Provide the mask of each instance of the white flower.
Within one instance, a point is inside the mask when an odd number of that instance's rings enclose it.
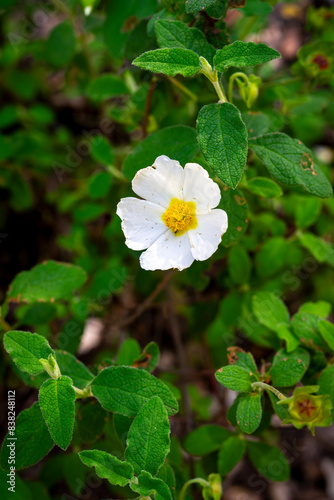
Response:
[[[227,229],[227,215],[225,211],[218,209],[213,210],[219,203],[221,197],[218,185],[210,179],[207,171],[197,164],[189,163],[183,168],[178,161],[172,160],[165,156],[159,156],[155,161],[152,167],[148,167],[138,171],[132,182],[132,189],[141,199],[130,197],[121,199],[117,207],[117,214],[122,220],[122,228],[126,238],[126,245],[133,250],[145,250],[140,257],[141,267],[146,270],[166,270],[172,268],[180,270],[187,268],[196,260],[202,261],[208,259],[217,249],[223,235]]]

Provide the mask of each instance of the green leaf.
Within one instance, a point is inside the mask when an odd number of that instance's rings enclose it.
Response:
[[[327,198],[332,196],[333,192],[331,185],[322,171],[312,158],[312,152],[299,140],[293,139],[285,134],[276,132],[255,138],[249,140],[249,146],[265,165],[273,177],[283,184],[291,187],[300,186],[308,193],[323,198]]]
[[[263,476],[272,481],[285,481],[289,478],[290,472],[289,463],[279,448],[273,447],[266,443],[250,441],[247,441],[247,447],[249,458],[254,466]]]
[[[5,349],[9,354],[19,369],[32,375],[36,375],[44,372],[44,366],[38,361],[41,359],[47,359],[49,355],[54,353],[46,339],[38,334],[31,334],[30,332],[18,331],[10,331],[4,335],[4,345]]]
[[[241,396],[237,406],[237,410],[236,414],[237,422],[242,431],[248,434],[253,433],[259,426],[261,422],[262,417],[262,413],[261,394],[257,392],[255,393],[249,393]]]
[[[316,222],[321,210],[321,201],[317,198],[309,197],[305,197],[300,200],[296,207],[295,218],[296,216],[296,223],[298,228],[303,229],[312,225]]]
[[[289,249],[289,244],[287,240],[282,237],[275,237],[266,241],[266,242],[256,256],[256,264],[259,275],[266,278],[272,276],[282,269],[285,263],[288,253]]]
[[[56,350],[55,353],[56,360],[59,366],[62,375],[69,376],[72,380],[74,386],[80,389],[84,389],[94,378],[94,376],[87,367],[74,356],[71,354],[64,351]]]
[[[139,493],[143,499],[143,497],[148,498],[152,497],[156,500],[172,500],[171,492],[168,486],[163,480],[159,478],[154,478],[148,471],[143,471],[138,477],[138,482],[134,478],[131,482],[130,486],[133,491]]]
[[[256,177],[248,180],[246,186],[249,191],[260,196],[267,198],[271,198],[279,196],[283,194],[281,187],[276,183],[270,179],[262,177]]]
[[[236,436],[232,436],[222,443],[222,444],[218,454],[218,460],[217,465],[219,473],[224,476],[228,474],[241,460],[245,452],[246,448],[246,444],[244,439],[239,439],[241,438]]]
[[[280,57],[280,53],[263,43],[256,44],[253,42],[249,42],[235,41],[235,42],[222,48],[223,49],[218,50],[214,58],[215,70],[223,72],[230,67],[248,67],[258,65]]]
[[[331,365],[324,369],[321,374],[317,382],[320,388],[318,393],[319,395],[323,395],[328,394],[330,397],[333,404],[334,406],[334,365]]]
[[[227,103],[208,104],[201,108],[197,120],[197,128],[199,145],[206,161],[220,179],[228,186],[235,188],[240,181],[247,159],[247,132],[246,127],[242,120],[240,112],[233,104]]]
[[[114,161],[114,156],[111,145],[105,137],[100,135],[98,135],[92,138],[91,145],[91,155],[94,160],[104,165],[113,165]]]
[[[299,312],[293,316],[291,323],[295,336],[299,339],[301,343],[308,347],[312,348],[316,350],[322,349],[327,350],[327,345],[323,339],[319,331],[318,325],[320,320],[318,316],[307,313]]]
[[[279,324],[289,325],[290,321],[290,317],[289,312],[287,308],[283,302],[275,293],[271,292],[264,292],[259,292],[253,296],[252,303],[252,307],[253,311],[259,322],[271,330],[276,331]]]
[[[270,121],[269,117],[265,114],[261,112],[248,111],[242,113],[242,118],[247,128],[248,132],[248,137],[250,138],[265,134],[269,130],[270,126]]]
[[[270,370],[271,379],[274,386],[281,387],[287,387],[292,386],[298,383],[304,375],[309,365],[310,360],[310,356],[308,352],[302,348],[298,348],[291,352],[288,352],[284,349],[280,349],[274,357],[272,366]]]
[[[216,0],[187,0],[186,3],[186,12],[189,13],[196,13],[203,10],[207,9],[212,6],[216,3]]]
[[[219,449],[222,443],[232,435],[232,433],[226,429],[220,426],[213,424],[208,424],[200,427],[188,434],[183,443],[184,449],[190,454],[196,456],[203,456],[211,453],[214,451]]]
[[[256,382],[256,378],[252,372],[242,367],[235,365],[230,365],[221,368],[216,372],[215,376],[219,383],[232,390],[240,392],[246,392],[252,390],[251,386],[252,382]]]
[[[75,417],[75,392],[72,386],[72,380],[66,376],[62,376],[56,380],[54,379],[48,379],[41,387],[39,393],[39,401],[41,410],[51,435],[53,439],[60,448],[66,450],[72,439],[73,429]]]
[[[110,411],[132,417],[136,416],[141,407],[153,396],[159,396],[165,405],[168,415],[172,415],[178,412],[178,404],[170,390],[164,383],[147,372],[131,367],[117,366],[119,367],[110,367],[101,371],[91,384],[91,389],[93,394],[99,401],[103,408]]]
[[[100,199],[105,197],[108,193],[110,189],[111,185],[112,177],[110,173],[101,171],[95,174],[90,178],[88,186],[89,194],[90,198],[95,199]]]
[[[58,24],[52,31],[46,43],[46,58],[48,63],[58,67],[63,67],[68,65],[73,57],[75,52],[76,39],[71,21],[65,21],[65,22]]]
[[[218,207],[226,211],[228,215],[228,228],[222,239],[222,245],[229,246],[238,242],[242,237],[248,226],[248,209],[245,197],[241,191],[224,188],[221,192],[221,200]]]
[[[299,235],[299,240],[302,246],[307,249],[316,260],[320,263],[328,263],[332,267],[334,267],[334,250],[333,246],[323,240],[315,235],[311,233],[304,233]]]
[[[170,448],[170,428],[166,409],[161,399],[157,395],[148,400],[138,413],[133,422],[129,430],[127,440],[127,447],[125,453],[125,458],[134,468],[135,474],[139,475],[143,470],[148,472],[155,476],[163,464]]]
[[[158,345],[154,342],[150,342],[144,349],[134,362],[134,366],[137,368],[141,368],[145,369],[151,373],[156,367],[159,361],[160,353]]]
[[[128,93],[130,93],[128,89],[121,79],[117,76],[109,74],[106,74],[99,76],[94,80],[90,84],[88,88],[87,93],[88,98],[94,101],[98,102]]]
[[[245,352],[236,350],[233,354],[233,363],[234,365],[242,367],[255,373],[257,372],[257,368],[253,355],[249,352]],[[231,350],[235,349],[232,346]]]
[[[332,307],[330,303],[325,301],[318,301],[316,302],[306,302],[300,306],[298,312],[309,313],[320,317],[324,319],[330,315]]]
[[[155,73],[162,73],[170,76],[174,76],[180,74],[186,77],[192,77],[201,70],[201,67],[198,54],[188,49],[178,48],[164,48],[146,52],[145,52],[135,59],[132,64],[141,68],[142,69],[151,71]]]
[[[156,22],[155,29],[158,43],[161,48],[173,48],[177,47],[191,50],[204,58],[211,64],[213,63],[213,58],[216,50],[212,45],[208,43],[203,33],[196,28],[190,28],[181,21],[174,21],[166,19],[163,19]]]
[[[91,399],[91,400],[80,403],[77,413],[77,427],[79,435],[81,439],[84,443],[92,443],[97,441],[104,431],[106,424],[108,420],[108,414],[100,405],[95,399]]]
[[[322,337],[331,350],[334,351],[334,325],[328,321],[324,320],[323,320],[318,323],[319,331]]]
[[[69,297],[74,291],[82,286],[86,279],[86,273],[81,267],[74,265],[50,260],[39,264],[28,271],[24,271],[18,274],[13,281],[8,291],[7,297],[14,302],[25,302],[29,303],[41,301],[52,302],[59,299],[63,299]]]
[[[126,178],[132,180],[138,170],[152,165],[157,157],[163,143],[163,153],[170,158],[178,161],[183,165],[187,162],[192,160],[198,151],[197,135],[195,129],[181,125],[175,125],[177,126],[168,127],[152,134],[139,143],[132,152],[126,157],[123,167],[123,171]]]
[[[141,351],[139,344],[135,339],[130,338],[124,340],[120,347],[116,360],[116,364],[121,365],[133,365],[135,360],[139,355]]]
[[[106,452],[98,450],[85,450],[80,452],[79,453],[79,457],[84,464],[89,467],[95,467],[96,473],[100,477],[107,480],[112,484],[124,487],[129,483],[133,476],[133,467],[127,462],[122,462],[114,456]]]
[[[16,438],[15,443],[15,469],[19,470],[33,465],[40,461],[44,456],[48,454],[53,447],[54,443],[51,437],[42,415],[39,404],[36,402],[29,408],[24,410],[17,416],[14,437]],[[1,449],[0,460],[1,468],[7,471],[10,470],[11,463],[9,463],[10,449],[9,445],[13,443],[13,436],[7,434]]]
[[[241,284],[248,283],[250,276],[251,269],[252,263],[247,251],[240,245],[231,248],[228,259],[228,269],[234,283]]]

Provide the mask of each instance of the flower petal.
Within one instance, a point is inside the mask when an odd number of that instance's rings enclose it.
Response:
[[[197,217],[198,226],[194,229],[187,232],[191,247],[192,254],[195,259],[201,261],[208,259],[217,249],[223,235],[226,231],[228,226],[227,214],[224,210],[216,209],[207,214],[199,215]]]
[[[207,171],[199,165],[195,163],[186,163],[184,170],[184,174],[183,197],[184,201],[191,201],[196,203],[196,213],[203,214],[210,212],[210,210],[218,205],[221,197],[219,186],[210,178]]]
[[[191,252],[189,240],[187,233],[181,236],[175,236],[172,231],[168,230],[169,231],[154,242],[140,257],[140,264],[143,269],[148,270],[158,270],[156,269],[165,270],[175,268],[181,271],[182,270],[189,267],[193,263],[194,259]]]
[[[182,191],[184,175],[184,170],[181,166],[178,161],[172,160],[165,156],[159,156],[154,162],[153,167],[149,167],[139,170],[132,181],[132,188],[135,193],[142,198],[160,205],[168,209],[168,207],[172,198],[183,199]]]
[[[122,228],[126,238],[126,245],[133,250],[144,250],[154,243],[162,234],[168,230],[161,217],[164,212],[164,208],[156,204],[145,200],[141,200],[131,197],[121,199],[117,206],[117,214],[122,220]]]

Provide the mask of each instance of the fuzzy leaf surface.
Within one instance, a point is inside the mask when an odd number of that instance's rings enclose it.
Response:
[[[198,54],[188,49],[181,48],[177,47],[178,48],[164,48],[146,52],[142,54],[133,61],[133,65],[140,67],[141,69],[148,70],[155,73],[162,73],[170,76],[174,76],[180,74],[186,77],[192,77],[201,70],[201,67]]]
[[[121,461],[114,456],[106,452],[99,450],[86,450],[79,452],[79,457],[84,464],[89,467],[95,467],[96,473],[100,478],[107,479],[112,485],[126,486],[130,481],[134,473],[130,463]]]
[[[54,353],[46,339],[40,335],[22,331],[10,331],[5,334],[4,339],[4,345],[5,349],[11,357],[14,362],[21,371],[26,372],[32,375],[36,375],[44,372],[44,367],[39,361],[39,359],[47,359],[49,355]]]

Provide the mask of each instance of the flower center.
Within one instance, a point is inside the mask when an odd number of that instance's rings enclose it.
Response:
[[[317,407],[313,404],[311,400],[309,399],[302,398],[302,399],[297,400],[298,410],[300,415],[304,415],[302,416],[307,420],[312,420],[314,417],[317,411]]]
[[[328,59],[324,56],[321,54],[319,54],[314,57],[312,62],[313,62],[318,65],[318,66],[320,70],[324,70],[328,68],[329,64]]]
[[[185,202],[174,197],[171,201],[169,206],[162,216],[162,219],[166,226],[172,230],[176,236],[180,236],[190,229],[194,229],[197,227],[196,208],[196,204],[193,202]]]

